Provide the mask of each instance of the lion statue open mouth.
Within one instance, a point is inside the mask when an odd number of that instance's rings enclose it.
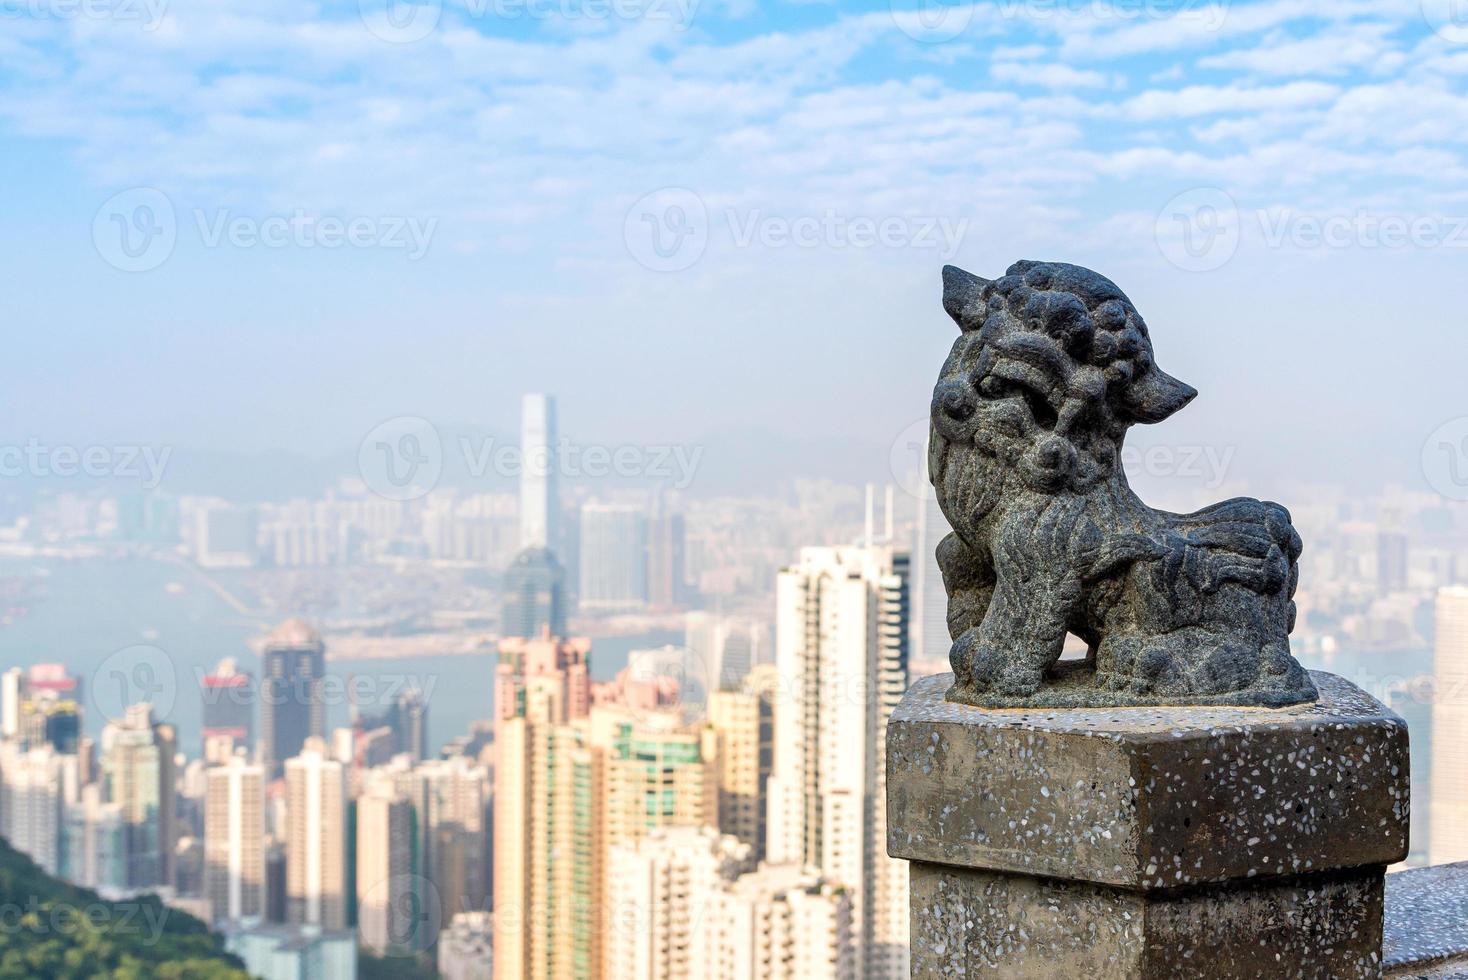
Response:
[[[1314,684],[1289,651],[1301,541],[1282,505],[1238,497],[1185,516],[1152,510],[1131,491],[1119,460],[1126,432],[1132,424],[1161,422],[1186,405],[1197,391],[1157,368],[1146,325],[1126,295],[1111,281],[1090,270],[1063,263],[1020,261],[992,282],[950,266],[944,269],[944,308],[962,328],[933,392],[928,468],[940,504],[954,531],[939,544],[937,556],[949,594],[950,657],[956,680],[949,699],[983,706],[1172,704],[1287,705],[1316,699]],[[1089,644],[1085,663],[1059,663],[1067,632]]]

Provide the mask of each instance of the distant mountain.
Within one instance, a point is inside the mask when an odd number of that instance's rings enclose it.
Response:
[[[200,920],[166,906],[154,896],[119,902],[105,901],[93,892],[71,886],[45,874],[37,865],[0,838],[0,980],[249,980],[240,960],[224,951],[222,943]]]

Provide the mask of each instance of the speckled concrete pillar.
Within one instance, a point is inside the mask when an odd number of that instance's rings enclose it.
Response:
[[[1241,978],[1348,980],[1381,976],[1383,868],[1407,854],[1409,809],[1408,744],[1406,723],[1361,690],[1335,675],[1315,673],[1320,701],[1284,709],[1230,708],[978,709],[945,701],[950,674],[915,683],[889,722],[887,756],[889,853],[912,862],[911,925],[912,977],[1137,978]]]

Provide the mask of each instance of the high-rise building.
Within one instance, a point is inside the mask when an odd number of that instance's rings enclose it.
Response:
[[[1439,696],[1432,707],[1432,775],[1428,826],[1430,862],[1435,865],[1468,861],[1468,755],[1460,750],[1468,744],[1468,704],[1459,693],[1468,690],[1468,586],[1451,586],[1438,590],[1435,605],[1434,687]]]
[[[854,922],[850,889],[827,882],[814,872],[796,865],[762,865],[758,871],[745,875],[722,892],[719,912],[713,916],[715,952],[713,970],[703,975],[708,980],[855,980],[860,974],[852,941]]]
[[[564,639],[545,632],[532,639],[508,638],[500,642],[495,687],[496,721],[519,717],[545,718],[551,723],[561,723],[587,715],[591,700],[589,665],[590,641],[584,638]],[[528,706],[533,702],[544,702],[532,711]]]
[[[78,801],[65,806],[61,877],[78,886],[94,890],[106,897],[123,894],[128,888],[127,832],[122,810],[118,804],[104,802],[102,784],[93,783],[81,786]]]
[[[613,845],[608,857],[608,928],[606,976],[623,980],[673,980],[677,978],[708,978],[716,975],[719,951],[717,921],[724,889],[752,866],[748,845],[712,829],[682,826],[653,830],[639,840]]]
[[[937,546],[952,530],[937,501],[935,488],[923,480],[922,495],[918,500],[912,561],[913,575],[912,589],[911,656],[914,660],[940,664],[946,661],[951,645],[947,624],[947,592],[936,558]]]
[[[124,821],[128,860],[127,887],[145,889],[172,885],[174,878],[176,799],[175,762],[176,736],[172,725],[153,722],[151,706],[145,703],[128,707],[123,720],[105,725],[101,740],[100,766],[106,801],[118,804]]]
[[[249,753],[254,751],[254,718],[257,699],[252,676],[249,672],[239,670],[234,658],[223,658],[212,673],[204,675],[200,682],[203,707],[202,716],[202,740],[206,746],[211,738],[229,738],[235,747],[245,748]]]
[[[725,616],[716,613],[699,611],[688,613],[685,622],[685,645],[691,656],[690,672],[698,674],[700,683],[706,691],[739,690],[743,679],[756,664],[762,648],[768,642],[763,638],[767,627],[750,620]]]
[[[548,630],[552,636],[565,636],[567,627],[567,615],[564,570],[551,550],[543,548],[530,548],[520,552],[506,571],[504,579],[504,599],[501,634],[506,637],[535,638]]]
[[[778,695],[779,676],[775,665],[758,666],[747,675],[739,691],[715,691],[710,695],[708,719],[717,739],[718,801],[718,827],[722,833],[732,835],[750,846],[753,859],[757,862],[765,858],[768,785],[774,754],[774,708]]]
[[[196,561],[205,568],[237,568],[254,566],[258,560],[257,521],[254,509],[230,504],[223,501],[214,501],[197,510],[194,540]]]
[[[494,801],[494,966],[496,980],[594,980],[600,976],[600,938],[595,933],[595,914],[600,910],[602,881],[600,824],[602,787],[584,720],[569,723],[561,692],[565,685],[544,684],[528,689],[516,715],[500,718],[496,734],[497,762]]]
[[[647,524],[647,600],[652,607],[665,609],[682,605],[685,600],[685,525],[683,516],[668,509],[665,503],[660,498]]]
[[[489,890],[488,820],[491,804],[491,785],[488,771],[462,756],[422,763],[414,768],[414,801],[423,842],[421,865],[438,891],[437,901],[444,921],[462,912],[482,911],[488,908]],[[431,926],[436,934],[440,923],[436,920]]]
[[[17,666],[0,673],[0,739],[12,738],[18,736],[20,723],[20,709],[24,694],[24,672]]]
[[[590,744],[589,641],[544,637],[534,640],[506,640],[501,646],[496,693],[493,880],[495,918],[494,965],[496,980],[577,980],[600,977],[602,946],[595,927],[603,899],[603,771]]]
[[[388,951],[417,952],[427,948],[429,941],[419,933],[424,924],[419,917],[423,896],[418,894],[422,878],[417,872],[418,851],[413,806],[389,781],[376,781],[357,800],[356,843],[356,879],[358,930],[362,946],[380,955]]]
[[[260,718],[259,755],[270,779],[277,778],[281,773],[284,761],[300,753],[309,737],[325,738],[325,709],[322,697],[322,685],[325,672],[325,648],[318,633],[301,619],[293,618],[282,623],[267,638],[262,655],[262,677],[260,683]]]
[[[522,401],[520,501],[521,549],[556,549],[559,545],[559,511],[556,410],[553,397],[546,394],[526,394]]]
[[[647,600],[647,522],[642,508],[632,505],[590,502],[582,506],[580,518],[580,579],[579,602],[582,609],[610,611],[634,609],[644,606]]]
[[[1377,535],[1377,567],[1378,589],[1383,594],[1400,591],[1407,588],[1409,560],[1409,540],[1407,534],[1399,530],[1382,529]]]
[[[851,889],[857,974],[869,978],[908,977],[907,864],[887,857],[885,815],[885,737],[887,720],[907,687],[909,574],[908,556],[887,546],[802,549],[798,563],[778,574],[776,655],[780,694],[775,713],[775,752],[769,784],[768,854],[770,862],[798,864],[818,869],[829,882]]]
[[[263,766],[249,763],[243,748],[223,764],[206,770],[203,893],[210,906],[212,922],[263,917],[266,911],[266,866],[265,771]]]
[[[680,711],[632,711],[616,705],[593,707],[590,718],[591,743],[604,770],[599,798],[607,847],[637,840],[654,829],[673,826],[716,827],[718,814],[717,735],[710,727],[685,727]]]
[[[346,782],[343,764],[327,755],[324,739],[310,737],[300,754],[285,761],[287,829],[286,836],[286,918],[290,924],[318,926],[327,930],[342,930],[347,924]]]
[[[76,757],[65,757],[47,743],[25,750],[15,741],[0,742],[0,833],[15,849],[28,856],[48,874],[57,875],[61,869],[63,853],[63,810],[66,780],[65,767],[69,764],[72,770],[71,781],[75,781]]]

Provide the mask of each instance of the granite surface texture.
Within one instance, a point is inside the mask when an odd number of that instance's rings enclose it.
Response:
[[[1407,727],[1397,715],[1341,677],[1315,672],[1320,700],[1280,709],[1231,707],[1185,708],[979,709],[945,699],[952,676],[939,674],[914,683],[888,723],[888,846],[893,857],[966,868],[1019,873],[1147,891],[1391,864],[1406,856],[1410,799]]]
[[[923,864],[913,866],[911,882],[912,977],[918,978],[979,977],[1110,980],[1364,980],[1381,976],[1382,877],[1380,868],[1163,892],[1144,892],[1091,884]]]
[[[1433,980],[1468,980],[1468,862],[1399,872],[1386,876],[1385,895],[1386,912],[1383,945],[1383,962],[1388,978],[1429,978]]]

